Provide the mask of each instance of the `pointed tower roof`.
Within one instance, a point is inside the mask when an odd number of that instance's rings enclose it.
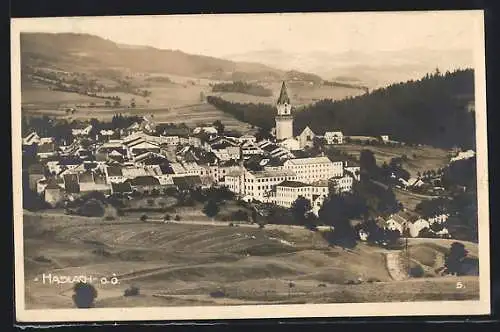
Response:
[[[287,103],[290,104],[290,100],[288,96],[287,89],[284,81],[283,81],[280,94],[278,99],[277,104],[283,104]]]

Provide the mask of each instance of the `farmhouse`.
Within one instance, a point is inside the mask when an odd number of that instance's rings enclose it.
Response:
[[[344,136],[342,132],[343,131],[332,131],[330,132],[325,132],[324,137],[326,144],[330,145],[339,144],[343,144],[344,142]]]
[[[299,140],[300,149],[310,148],[313,147],[314,143],[315,134],[307,125],[297,137],[298,142]]]
[[[63,200],[64,196],[64,191],[62,187],[58,182],[53,179],[47,180],[47,184],[44,189],[44,197],[45,201],[53,207],[54,207]]]

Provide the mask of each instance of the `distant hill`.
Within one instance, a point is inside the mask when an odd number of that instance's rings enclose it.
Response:
[[[424,48],[411,48],[395,51],[364,52],[353,50],[338,53],[329,51],[299,50],[292,52],[276,49],[267,49],[237,54],[231,54],[223,57],[233,61],[245,61],[251,60],[279,69],[293,69],[317,74],[327,80],[366,86],[372,89],[389,85],[393,83],[414,79],[421,77],[437,68],[443,71],[470,67],[474,64],[472,49],[437,50]]]
[[[475,148],[475,123],[474,113],[470,106],[474,99],[474,74],[472,68],[453,72],[429,74],[420,80],[394,84],[357,97],[350,97],[339,101],[323,100],[295,112],[294,131],[298,134],[306,125],[319,134],[329,130],[342,130],[345,135],[362,135],[371,136],[388,135],[395,140],[411,143],[425,144],[448,148],[454,146],[469,148]],[[275,109],[270,105],[244,104],[236,104],[225,101],[220,98],[210,98],[208,102],[223,111],[230,113],[237,118],[254,125],[268,129],[274,126]]]
[[[218,80],[251,80],[272,81],[291,78],[290,76],[303,76],[309,79],[321,80],[320,76],[297,72],[289,73],[285,70],[277,69],[262,64],[247,62],[237,62],[205,56],[188,54],[177,50],[164,50],[143,46],[121,45],[99,37],[87,34],[67,33],[21,33],[21,61],[23,66],[43,67],[67,71],[83,72],[115,69],[135,72],[168,74],[188,77],[203,78]]]

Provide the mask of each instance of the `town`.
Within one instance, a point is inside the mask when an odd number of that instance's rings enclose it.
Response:
[[[362,168],[363,163],[372,168],[366,161],[369,150],[362,151],[365,157],[353,158],[345,154],[331,154],[332,149],[356,138],[347,136],[339,129],[316,134],[308,126],[295,135],[292,104],[284,81],[276,105],[275,127],[271,132],[241,133],[226,131],[221,121],[195,128],[169,123],[157,123],[153,116],[125,117],[118,113],[110,124],[93,121],[82,122],[56,137],[48,137],[32,129],[23,139],[23,157],[27,189],[43,201],[46,208],[65,208],[66,213],[101,217],[105,212],[82,212],[83,197],[105,197],[104,201],[112,202],[139,199],[146,197],[184,197],[202,192],[210,192],[212,196],[205,202],[204,213],[212,219],[219,211],[218,202],[224,199],[238,201],[244,208],[225,218],[233,224],[254,223],[264,227],[264,223],[274,223],[268,216],[280,214],[269,210],[290,211],[292,218],[278,223],[307,225],[310,229],[335,230],[335,224],[324,219],[337,219],[343,212],[325,208],[325,202],[352,193],[361,180],[362,175],[371,171]],[[451,238],[446,225],[451,212],[441,208],[432,208],[422,215],[398,202],[394,206],[384,211],[371,211],[370,220],[382,231],[397,236]],[[444,170],[410,178],[396,162],[383,166],[385,184],[370,176],[370,183],[386,189],[387,181],[392,182],[391,186],[402,190],[422,193],[421,188],[428,187],[434,198],[445,189],[440,183]],[[361,213],[349,215],[345,219],[365,219],[357,225],[357,240],[365,241],[376,232],[368,226],[366,208],[361,206]],[[474,158],[474,151],[456,151],[449,163]],[[400,144],[382,133],[369,144]],[[339,202],[338,209],[357,209]],[[174,222],[168,213],[164,217],[164,222]],[[186,218],[180,213],[175,216],[176,222]],[[159,206],[168,211],[167,202],[160,202]],[[146,221],[149,217],[143,213],[141,220]],[[325,218],[326,211],[332,214]]]

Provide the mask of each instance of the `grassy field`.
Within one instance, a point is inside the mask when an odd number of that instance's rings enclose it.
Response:
[[[24,232],[26,303],[28,308],[67,308],[73,306],[71,299],[71,285],[42,283],[41,274],[73,276],[82,275],[98,277],[116,275],[119,285],[103,285],[95,283],[98,292],[97,307],[205,305],[350,302],[472,299],[478,296],[478,277],[460,278],[469,287],[457,295],[454,278],[434,278],[412,279],[400,282],[392,281],[385,265],[385,250],[359,243],[353,251],[329,246],[320,234],[300,228],[264,229],[239,227],[144,223],[127,217],[117,221],[105,221],[100,218],[24,213]],[[438,241],[412,244],[413,258],[423,264],[434,264],[434,254],[450,245]],[[131,285],[140,287],[141,296],[123,297],[123,291]],[[364,282],[357,285],[346,285],[347,281],[361,278]],[[218,290],[224,293],[224,297],[211,297],[211,293]],[[292,290],[287,286],[291,280],[296,285]],[[368,283],[369,278],[376,283]]]
[[[209,83],[214,83],[207,80],[174,77],[171,83],[149,81],[147,89],[152,92],[151,96],[144,97],[122,92],[105,93],[105,95],[121,97],[121,107],[104,108],[104,99],[91,97],[68,92],[50,91],[45,85],[31,82],[24,83],[22,91],[22,104],[25,109],[26,114],[55,116],[61,118],[86,120],[92,118],[103,120],[109,120],[115,113],[143,115],[153,114],[156,120],[162,122],[184,122],[190,125],[195,125],[201,123],[211,123],[219,118],[230,129],[247,131],[250,126],[235,119],[231,116],[218,110],[202,101],[201,96],[217,95],[229,101],[247,103],[263,103],[274,104],[278,97],[280,89],[280,83],[262,83],[273,91],[273,95],[269,97],[261,97],[238,93],[212,93]],[[345,97],[359,94],[360,90],[336,87],[321,87],[295,86],[291,85],[289,89],[293,104],[297,106],[309,104],[321,99],[341,99]],[[63,110],[69,107],[77,107],[77,113],[68,116]],[[95,107],[90,108],[77,106],[87,106],[91,103],[95,103]],[[129,108],[133,99],[137,107]]]
[[[335,146],[336,149],[343,151],[358,158],[362,150],[367,149],[371,150],[374,153],[377,164],[382,165],[384,162],[389,163],[392,158],[405,156],[409,159],[403,163],[403,167],[413,176],[416,176],[418,172],[423,172],[427,170],[435,170],[443,167],[447,165],[450,157],[448,151],[441,149],[427,146],[413,147],[408,147],[404,146],[400,147],[380,146],[369,146],[354,144],[345,144]]]

